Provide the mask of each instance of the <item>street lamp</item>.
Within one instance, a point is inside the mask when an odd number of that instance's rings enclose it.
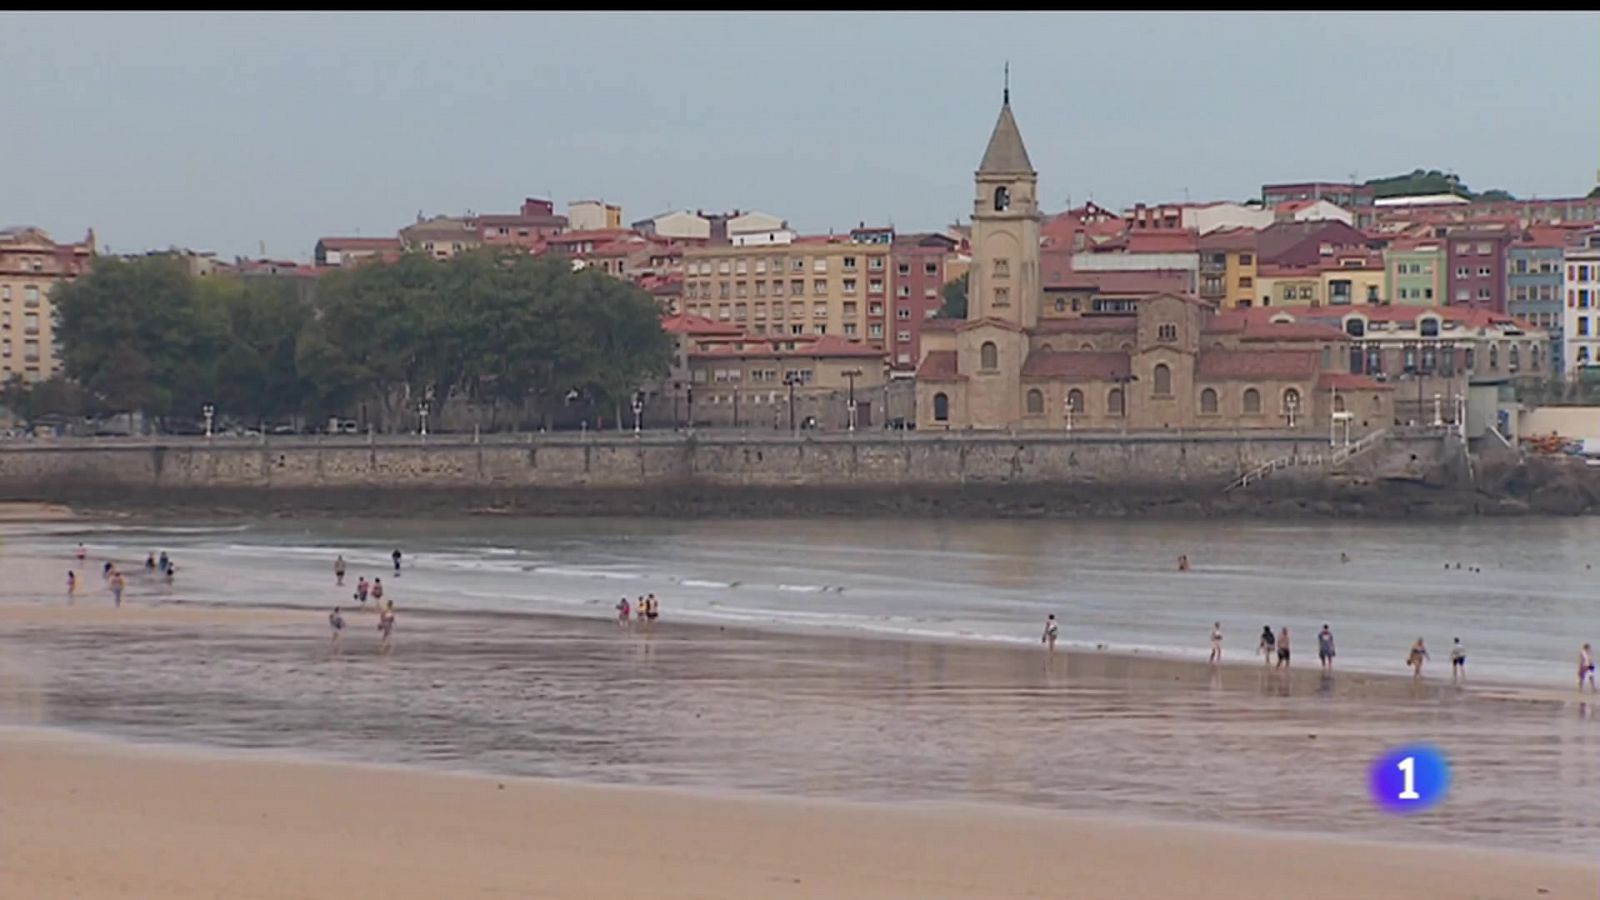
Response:
[[[1440,427],[1443,425],[1441,401],[1443,396],[1436,391],[1433,395],[1434,407],[1433,423],[1434,427]]]
[[[418,409],[420,421],[420,435],[425,437],[428,433],[429,403],[425,400],[418,403]]]
[[[1073,430],[1073,422],[1074,410],[1069,393],[1069,395],[1063,400],[1065,413],[1066,429],[1069,433]]]
[[[1297,394],[1290,394],[1285,403],[1288,427],[1292,431],[1295,427],[1296,415],[1299,403]]]
[[[682,382],[673,382],[673,418],[675,430],[680,429],[682,425],[679,406],[679,395],[682,389]]]
[[[632,408],[635,419],[635,426],[634,430],[637,437],[641,433],[641,419],[643,408],[643,392],[639,391],[635,393],[632,404]]]
[[[788,388],[788,405],[789,423],[792,434],[798,438],[798,432],[795,415],[794,394],[796,385],[800,383],[800,377],[798,372],[792,370],[785,373],[783,382]]]
[[[848,380],[847,423],[848,431],[854,432],[856,428],[856,414],[857,408],[854,396],[854,380],[864,373],[858,369],[852,369],[842,373]]]
[[[213,423],[215,412],[215,406],[209,402],[203,405],[202,411],[205,422],[205,435],[209,440],[213,435]]]

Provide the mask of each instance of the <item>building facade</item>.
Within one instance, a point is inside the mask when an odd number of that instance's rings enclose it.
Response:
[[[1384,251],[1385,279],[1385,295],[1394,304],[1416,306],[1435,306],[1444,304],[1446,295],[1445,254],[1443,242],[1435,240],[1421,241],[1401,240],[1393,243]]]
[[[1221,309],[1250,308],[1256,304],[1258,287],[1256,281],[1259,276],[1256,257],[1257,231],[1251,228],[1222,228],[1200,236],[1200,275],[1199,298]]]
[[[534,249],[540,247],[545,240],[568,229],[568,217],[555,213],[552,201],[536,198],[525,198],[518,212],[513,214],[482,214],[469,218],[468,224],[476,230],[479,243],[492,246],[508,246]]]
[[[31,382],[45,380],[60,371],[60,361],[55,343],[52,292],[57,285],[74,279],[83,273],[94,255],[95,235],[91,229],[81,243],[57,244],[45,230],[31,227],[0,229],[0,381],[18,375]]]
[[[1261,190],[1261,201],[1268,209],[1287,202],[1325,200],[1337,206],[1347,209],[1363,206],[1371,206],[1374,201],[1374,189],[1369,186],[1351,183],[1323,182],[1263,184]]]
[[[1541,230],[1532,230],[1510,246],[1507,256],[1507,312],[1527,325],[1544,330],[1550,337],[1551,371],[1559,373],[1565,371],[1563,345],[1565,319],[1562,300],[1564,296],[1563,265],[1566,242],[1564,234],[1549,234]]]
[[[1337,402],[1350,405],[1361,432],[1387,426],[1392,420],[1392,389],[1372,379],[1347,373],[1346,335],[1333,327],[1260,324],[1220,315],[1195,297],[1166,293],[1139,299],[1128,313],[1055,315],[1043,303],[1036,173],[1031,165],[1006,96],[976,176],[967,320],[933,320],[927,324],[915,388],[918,429],[1070,430],[1075,429],[1268,429],[1327,434]]]
[[[573,230],[588,230],[619,229],[623,227],[621,206],[594,200],[569,201],[567,217],[567,227]]]
[[[891,233],[892,291],[892,340],[888,342],[892,369],[913,373],[920,357],[921,337],[924,323],[938,313],[943,303],[943,289],[947,281],[947,263],[957,248],[955,240],[944,235],[933,233],[895,235]]]
[[[1463,230],[1449,232],[1443,240],[1446,248],[1447,300],[1448,305],[1487,309],[1502,313],[1507,311],[1505,292],[1506,284],[1505,263],[1509,246],[1516,236],[1516,232],[1509,230]]]
[[[1584,376],[1600,364],[1600,229],[1582,236],[1577,246],[1565,248],[1563,259],[1563,286],[1565,301],[1563,316],[1563,345],[1562,357],[1568,377]]]
[[[754,335],[783,336],[835,336],[882,351],[887,347],[893,274],[891,244],[862,244],[843,236],[800,237],[788,246],[755,247],[723,245],[688,246],[684,252],[683,311],[722,323],[731,323]]]

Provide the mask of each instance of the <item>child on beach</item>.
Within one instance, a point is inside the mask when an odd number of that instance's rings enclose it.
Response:
[[[1592,693],[1596,691],[1595,674],[1595,665],[1593,661],[1591,646],[1589,643],[1584,643],[1580,651],[1578,666],[1578,688],[1581,693],[1586,677]]]
[[[1210,635],[1210,644],[1211,648],[1209,662],[1214,665],[1220,663],[1222,651],[1222,641],[1223,637],[1220,622],[1214,622],[1213,628]]]
[[[1054,653],[1055,647],[1058,635],[1058,624],[1054,614],[1048,614],[1042,637],[1041,642],[1047,644],[1049,653]]]
[[[1455,637],[1451,653],[1452,673],[1452,680],[1464,679],[1464,668],[1466,660],[1466,652],[1459,637]]]
[[[1420,679],[1423,663],[1429,656],[1423,638],[1419,637],[1412,646],[1408,655],[1407,664],[1414,668],[1414,678]]]
[[[339,607],[335,607],[330,614],[328,619],[332,632],[331,643],[336,646],[345,623]]]
[[[341,553],[337,558],[334,564],[334,571],[336,578],[336,586],[342,586],[346,572],[346,563]]]
[[[628,599],[624,596],[619,601],[615,608],[617,612],[617,622],[620,627],[628,627],[630,623],[631,608]]]

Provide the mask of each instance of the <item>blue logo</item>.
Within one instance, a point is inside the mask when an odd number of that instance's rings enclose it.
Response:
[[[1413,814],[1432,808],[1446,798],[1451,780],[1450,767],[1442,751],[1430,744],[1416,744],[1393,749],[1376,758],[1369,769],[1368,788],[1373,800],[1384,811],[1397,814]]]

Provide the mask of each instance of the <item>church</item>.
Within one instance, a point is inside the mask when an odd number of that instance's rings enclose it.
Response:
[[[1334,428],[1353,437],[1393,424],[1393,388],[1349,370],[1349,338],[1337,327],[1222,313],[1189,294],[1159,293],[1138,298],[1132,312],[1098,313],[1067,289],[1047,290],[1041,280],[1038,181],[1010,106],[1009,88],[976,175],[966,320],[934,319],[926,322],[916,381],[916,421],[918,430],[1265,430],[1328,434]]]

